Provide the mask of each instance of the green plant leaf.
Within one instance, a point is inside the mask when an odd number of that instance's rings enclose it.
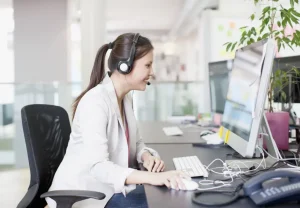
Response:
[[[261,20],[265,18],[265,15],[263,15],[258,19]]]
[[[260,33],[262,33],[264,31],[265,27],[265,26],[264,24],[261,28]]]
[[[280,51],[281,47],[281,41],[277,41],[278,53]]]
[[[269,11],[270,10],[270,6],[268,6],[263,9],[263,14]]]
[[[282,100],[282,101],[286,101],[286,93],[282,90],[281,89],[280,93]]]
[[[300,75],[300,70],[294,66],[293,65],[292,70],[297,74],[295,75]]]
[[[227,53],[230,47],[231,47],[232,43],[229,43],[226,48]]]
[[[235,42],[232,46],[231,50],[232,52],[235,48],[237,44],[237,42]]]
[[[282,22],[283,27],[285,28],[287,24],[287,18],[284,18]]]
[[[250,29],[247,34],[248,37],[251,37],[252,33],[252,30]]]
[[[231,42],[227,42],[222,45],[224,46],[230,43]]]
[[[253,27],[251,28],[251,32],[254,36],[258,35],[256,33],[256,29]]]
[[[277,36],[280,34],[280,31],[275,31],[274,35]]]
[[[248,34],[247,33],[245,30],[242,34],[242,37],[244,37]]]
[[[290,43],[287,44],[291,49],[292,50],[294,51],[294,50],[291,44]]]
[[[293,26],[290,18],[287,18],[287,20],[291,27],[293,28]]]
[[[252,21],[254,20],[255,16],[255,14],[252,14],[250,17]]]
[[[263,20],[263,23],[266,25],[269,23],[270,17],[267,17],[267,18]]]
[[[280,5],[282,9],[281,10],[281,11],[284,15],[285,18],[284,21],[286,20],[290,25],[292,28],[293,26],[291,20],[291,15],[288,10],[285,9],[281,6],[283,5]]]
[[[294,7],[294,0],[290,0],[291,7]]]
[[[292,11],[291,9],[291,13],[296,16],[299,17],[300,17],[300,13],[299,13],[293,9]]]
[[[242,27],[238,28],[241,30],[248,28],[247,27],[249,26],[244,26]]]
[[[262,37],[262,39],[266,39],[265,38],[269,37],[269,33],[265,33]]]
[[[281,22],[279,20],[277,23],[278,27],[281,27]]]
[[[290,15],[291,20],[295,23],[298,24],[299,22],[298,18],[297,18],[292,15]]]
[[[282,39],[286,44],[287,45],[294,51],[294,50],[291,46],[290,44],[291,40],[286,37],[283,37]]]

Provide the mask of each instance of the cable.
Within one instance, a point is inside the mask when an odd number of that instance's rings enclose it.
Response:
[[[298,158],[294,158],[282,159],[284,158],[280,159],[276,158],[269,153],[265,150],[263,148],[264,153],[265,151],[267,155],[276,160],[285,161],[289,161],[298,160]]]
[[[258,173],[261,172],[270,170],[274,168],[275,170],[275,168],[279,168],[287,165],[286,164],[286,163],[281,161],[277,161],[274,163],[269,167],[265,169],[258,170],[254,172],[252,172],[249,174],[244,174],[246,173],[240,174],[245,176],[248,177],[252,177]],[[284,163],[284,164],[278,167],[276,165],[280,164],[278,163]]]
[[[246,173],[251,172],[257,170],[262,166],[262,165],[264,161],[264,167],[263,165],[264,170],[266,167],[266,163],[265,158],[263,152],[263,151],[260,147],[256,147],[261,151],[263,157],[261,161],[258,165],[254,170],[244,171],[240,172],[242,173]],[[249,169],[251,169],[245,164],[243,163],[245,162],[240,161],[236,161],[238,162],[234,162],[230,164],[238,165],[235,163],[240,163],[242,164]],[[247,162],[251,162],[249,161],[244,161]]]
[[[199,190],[193,193],[192,198],[193,203],[204,206],[221,206],[228,205],[234,202],[238,199],[245,196],[243,194],[241,191],[242,188],[244,183],[240,183],[234,190],[207,190]],[[204,193],[211,193],[228,194],[233,194],[234,196],[230,199],[227,201],[219,203],[209,203],[199,200],[198,197]],[[279,168],[286,165],[287,162],[281,161],[276,161],[276,162],[272,164],[269,168],[258,170],[252,173],[248,174],[243,173],[239,175],[241,179],[245,182],[247,181],[241,177],[243,175],[247,177],[252,177],[256,175],[258,173],[263,171],[267,171],[275,168]],[[278,167],[277,165],[280,163],[283,163],[283,165]]]
[[[239,198],[243,196],[240,191],[242,189],[243,185],[243,183],[241,183],[233,190],[232,191],[216,190],[202,191],[202,190],[194,192],[192,197],[192,201],[196,204],[204,206],[222,206],[230,204],[235,201]],[[229,200],[224,202],[218,203],[209,203],[203,202],[196,198],[200,195],[204,193],[215,193],[226,194],[230,193],[235,195]]]
[[[220,180],[210,180],[204,179],[206,180],[200,180],[198,183],[203,186],[220,184],[222,185],[212,187],[204,188],[197,188],[197,190],[202,191],[212,190],[217,189],[228,186],[231,186],[231,184],[233,181],[233,177],[237,176],[228,168],[226,163],[222,160],[218,158],[215,158],[208,166],[204,166],[207,170],[208,171],[217,174],[225,176],[229,176],[231,180],[228,182],[224,182],[230,179]],[[209,168],[215,161],[220,161],[223,165],[223,167],[218,167],[209,169]],[[214,169],[220,169],[218,168],[222,168],[222,172],[218,172],[213,170]]]

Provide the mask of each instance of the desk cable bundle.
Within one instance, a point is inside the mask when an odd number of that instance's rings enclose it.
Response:
[[[256,175],[260,172],[265,171],[276,169],[287,165],[295,170],[300,170],[300,167],[292,165],[287,161],[295,160],[296,162],[300,158],[292,158],[288,159],[282,158],[282,157],[277,147],[276,150],[276,158],[271,155],[265,150],[259,146],[255,147],[260,151],[262,155],[262,159],[259,163],[255,163],[248,161],[237,161],[230,164],[230,166],[222,160],[218,158],[212,161],[209,165],[205,166],[208,171],[214,173],[218,175],[223,175],[226,179],[214,180],[209,180],[205,179],[198,182],[202,187],[197,189],[199,191],[195,191],[192,197],[192,201],[197,204],[207,206],[222,206],[227,205],[235,201],[239,198],[244,196],[242,191],[244,182],[248,181],[244,177],[250,178]],[[227,201],[219,203],[208,203],[200,201],[197,197],[204,193],[210,193],[231,194],[234,196]],[[235,178],[239,178],[243,181],[230,190],[218,190],[221,188],[228,187],[232,187],[232,182],[233,184]],[[266,162],[265,158],[264,153],[276,160],[271,166],[267,168]],[[214,162],[218,161],[222,163],[221,167],[210,168]],[[203,187],[208,185],[215,185],[212,187]],[[249,170],[241,170],[246,167]],[[247,163],[251,163],[250,168]],[[217,171],[218,169],[222,169],[222,171]],[[256,168],[253,164],[257,165]],[[239,165],[243,165],[242,167]],[[262,167],[262,169],[258,168]]]

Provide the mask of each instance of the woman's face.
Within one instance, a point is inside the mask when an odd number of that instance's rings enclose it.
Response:
[[[126,75],[126,79],[128,83],[130,86],[131,90],[139,90],[144,91],[146,88],[146,86],[151,76],[153,76],[152,64],[153,62],[153,50],[151,50],[151,51],[141,58],[135,61],[133,67],[133,68],[130,74]]]

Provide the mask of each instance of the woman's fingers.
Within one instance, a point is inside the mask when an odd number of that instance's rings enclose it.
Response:
[[[168,187],[169,190],[171,187],[171,185],[169,181],[167,180],[166,179],[164,183],[166,187]]]
[[[159,166],[161,161],[157,158],[154,160],[155,164],[152,170],[152,172],[160,172],[158,171],[157,170]]]
[[[163,171],[164,166],[164,162],[162,161],[160,161],[160,164],[158,168],[157,167],[157,172],[159,172]]]
[[[170,179],[171,187],[174,189],[179,190],[178,184],[176,178],[177,177],[173,177]]]
[[[178,185],[181,190],[185,190],[186,188],[185,184],[183,183],[180,177],[177,177],[176,180]]]

